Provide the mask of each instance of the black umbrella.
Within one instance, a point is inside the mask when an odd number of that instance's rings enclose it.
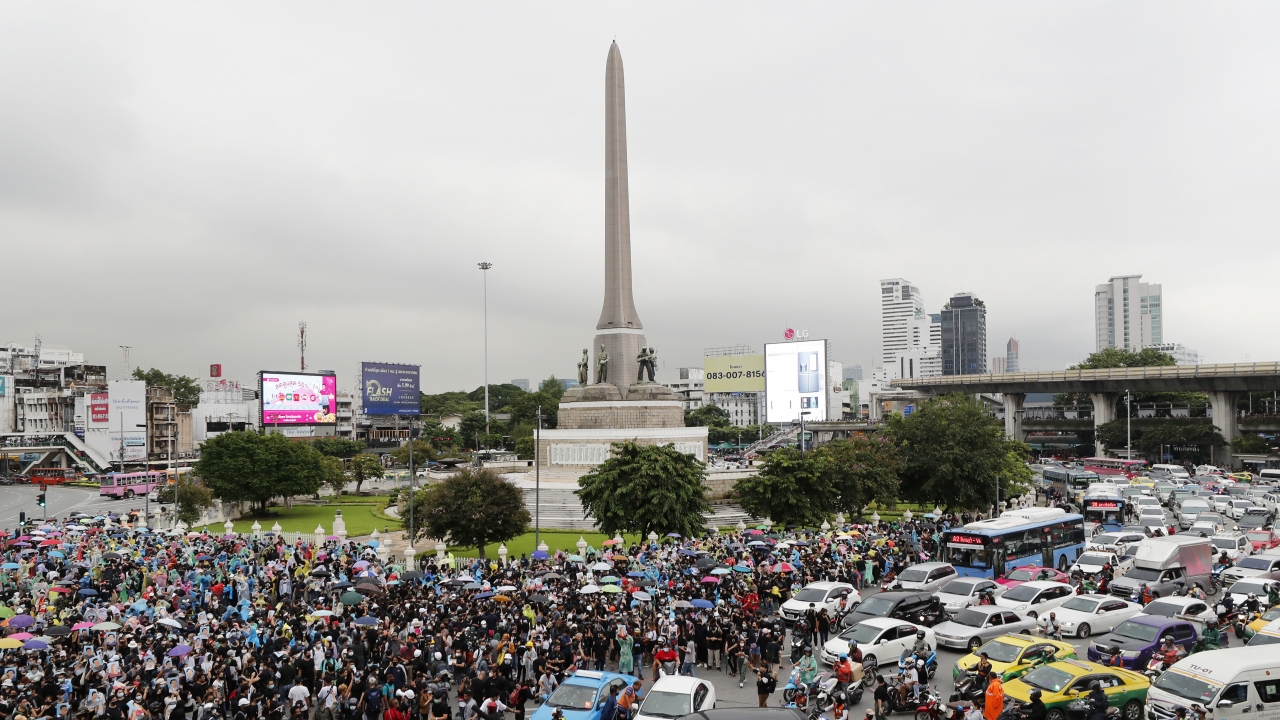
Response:
[[[655,580],[649,579],[644,579],[639,582],[640,586],[653,587],[659,585]]]
[[[355,586],[354,591],[366,595],[371,596],[380,594],[383,590],[382,588],[376,585],[367,583],[363,583]]]
[[[716,567],[718,564],[714,559],[708,556],[702,556],[696,563],[697,567],[704,570]]]
[[[61,625],[57,626],[48,627],[44,633],[46,636],[56,637],[66,636],[71,633],[71,629],[66,626]]]
[[[453,587],[458,587],[467,585],[468,581],[460,579],[452,579],[441,583],[445,585]]]
[[[340,581],[342,582],[335,583],[332,587],[339,590],[345,589],[349,588],[354,587],[354,584],[348,581]]]
[[[549,597],[543,594],[535,594],[529,597],[529,601],[535,603],[545,603],[549,601]]]
[[[415,570],[411,570],[406,572],[401,575],[401,578],[407,580],[413,580],[420,579],[424,577],[424,573],[420,571]]]
[[[109,552],[103,555],[104,560],[113,560],[122,559],[123,557],[121,554],[113,552]]]
[[[464,585],[463,588],[465,590],[473,590],[482,589],[484,586],[480,583],[472,582]]]
[[[543,576],[543,579],[548,580],[556,580],[563,579],[563,576],[557,573],[551,572],[553,573],[548,573]]]
[[[310,575],[313,577],[329,577],[331,574],[329,570],[325,568],[321,567],[311,571]]]

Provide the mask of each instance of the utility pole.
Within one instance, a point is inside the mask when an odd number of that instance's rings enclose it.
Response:
[[[300,365],[301,372],[306,372],[305,349],[306,351],[306,321],[300,320],[298,324],[298,347],[300,351]]]
[[[486,262],[482,262],[477,265],[481,269],[484,280],[484,375],[485,403],[486,435],[490,434],[490,415],[489,392],[487,357],[487,271],[492,268],[492,263]]]
[[[414,513],[413,506],[415,483],[416,475],[415,475],[413,447],[414,442],[413,431],[413,416],[409,416],[409,470],[410,474],[409,513],[408,546],[412,546],[414,534]]]
[[[540,453],[541,449],[540,442],[540,434],[542,419],[541,406],[537,406],[537,422],[535,440],[535,543],[535,550],[540,544]]]
[[[1132,417],[1130,401],[1131,402],[1130,390],[1126,389],[1126,423],[1127,431],[1126,446],[1126,460],[1132,460],[1131,443],[1131,419]]]

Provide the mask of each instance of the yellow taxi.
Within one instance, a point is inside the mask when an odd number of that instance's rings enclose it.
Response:
[[[1108,700],[1109,706],[1119,708],[1122,720],[1142,720],[1144,706],[1151,681],[1141,673],[1082,660],[1066,660],[1035,668],[1023,676],[1004,685],[1005,696],[1024,703],[1030,702],[1029,692],[1038,688],[1047,711],[1046,720],[1067,720],[1069,703],[1089,696],[1091,682],[1099,681]]]
[[[1276,620],[1280,620],[1280,605],[1276,605],[1264,612],[1259,618],[1250,623],[1248,627],[1255,632],[1259,632],[1270,623]]]
[[[1245,472],[1241,472],[1239,473],[1233,473],[1226,476],[1227,478],[1243,483],[1251,483],[1253,479],[1252,474]]]
[[[1000,673],[1003,682],[1019,677],[1035,667],[1044,663],[1077,658],[1075,649],[1070,643],[1026,635],[1009,634],[994,638],[983,645],[975,652],[960,658],[953,667],[953,680],[961,670],[971,670],[979,661],[981,654],[986,654],[994,672]]]
[[[1148,477],[1144,476],[1137,476],[1130,478],[1129,485],[1135,485],[1144,486],[1154,490],[1155,486],[1155,482]]]
[[[1280,644],[1280,620],[1274,620],[1269,622],[1260,629],[1247,641],[1246,645],[1251,647],[1265,645]],[[1255,627],[1251,623],[1250,628]]]

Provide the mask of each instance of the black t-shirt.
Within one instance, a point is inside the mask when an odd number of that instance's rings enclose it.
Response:
[[[887,705],[889,698],[889,690],[887,684],[878,684],[873,695],[875,702],[884,701]]]

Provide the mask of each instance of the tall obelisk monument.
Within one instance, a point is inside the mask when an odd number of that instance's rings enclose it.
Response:
[[[608,383],[617,386],[625,398],[628,386],[634,383],[638,368],[637,356],[646,343],[633,300],[630,232],[625,100],[623,66],[619,48],[615,41],[610,47],[606,66],[605,93],[605,268],[604,301],[593,349],[593,380],[598,366],[600,349],[603,345],[608,355]]]

